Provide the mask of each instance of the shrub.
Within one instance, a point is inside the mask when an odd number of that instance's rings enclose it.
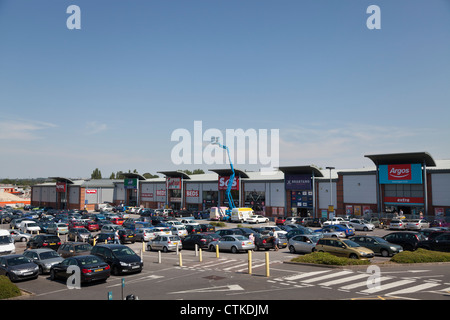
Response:
[[[226,227],[226,223],[222,222],[210,222],[210,224],[216,227]]]
[[[368,260],[351,259],[343,257],[338,257],[329,253],[325,252],[314,252],[312,253],[297,257],[290,260],[293,262],[312,263],[316,264],[333,265],[343,266],[344,265],[367,265],[371,262]]]
[[[17,297],[21,295],[21,291],[20,290],[16,285],[12,283],[8,277],[4,276],[0,276],[0,299],[5,299],[10,298]]]
[[[420,263],[441,262],[450,262],[450,253],[436,251],[432,251],[419,248],[415,251],[404,251],[393,256],[390,261],[397,263]]]

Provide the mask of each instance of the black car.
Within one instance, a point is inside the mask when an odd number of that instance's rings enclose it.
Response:
[[[39,272],[39,267],[30,259],[22,255],[16,254],[12,254],[10,255],[0,256],[0,275],[3,275],[9,278],[13,282],[21,280],[34,279],[38,278]]]
[[[213,225],[209,224],[200,224],[201,231],[204,232],[215,232],[215,227]]]
[[[197,244],[199,249],[200,248],[208,248],[209,243],[213,241],[214,241],[214,237],[210,235],[206,234],[191,234],[182,239],[182,245],[183,249],[195,249],[195,245]]]
[[[98,244],[91,249],[91,254],[98,256],[110,265],[113,275],[118,275],[122,273],[137,272],[141,272],[143,267],[143,263],[140,257],[131,249],[124,245],[116,244]]]
[[[385,240],[392,243],[397,244],[402,246],[404,250],[413,251],[420,247],[422,247],[422,243],[426,240],[425,236],[418,232],[408,232],[402,231],[404,232],[394,232],[387,235],[383,237]]]
[[[129,229],[120,229],[119,232],[119,239],[122,244],[129,242],[130,243],[135,243],[136,239],[136,234],[133,230]]]
[[[435,232],[431,234],[428,236],[428,240],[422,242],[421,247],[426,248],[424,249],[439,251],[450,252],[450,232],[444,231],[440,232]]]
[[[40,235],[36,235],[29,239],[26,246],[29,249],[46,248],[50,248],[56,251],[59,247],[61,244],[61,240],[58,236],[54,235],[42,234]]]
[[[80,269],[79,276],[80,274],[80,283],[83,283],[95,281],[106,281],[106,279],[110,277],[110,266],[100,258],[96,256],[92,255],[81,255],[68,258],[59,263],[52,266],[50,270],[50,276],[51,280],[62,279],[66,279],[71,276],[73,272],[68,271],[69,266],[78,266]]]
[[[201,225],[189,225],[189,224],[185,226],[188,233],[189,234],[197,234],[202,232],[202,230],[200,226]]]

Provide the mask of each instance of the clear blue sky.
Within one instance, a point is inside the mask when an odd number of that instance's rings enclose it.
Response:
[[[175,166],[171,160],[171,150],[177,143],[170,140],[171,133],[179,127],[193,132],[194,120],[203,121],[203,129],[280,129],[280,165],[303,165],[334,166],[339,169],[372,166],[365,154],[419,151],[428,151],[437,159],[450,159],[450,0],[375,0],[371,1],[359,0],[137,0],[133,1],[103,0],[0,0],[0,177],[88,177],[97,166],[106,177],[119,170],[137,169],[141,173],[178,169],[213,168],[205,165]],[[368,30],[366,8],[373,3],[381,8],[381,30]],[[68,30],[66,8],[73,4],[81,7],[81,30]]]

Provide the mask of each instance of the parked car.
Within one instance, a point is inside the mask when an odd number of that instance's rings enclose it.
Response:
[[[164,252],[173,251],[177,249],[181,250],[182,248],[182,243],[180,238],[176,235],[166,235],[164,236],[158,236],[147,243],[147,250],[149,251],[156,250],[160,250]]]
[[[3,275],[7,277],[13,282],[30,279],[36,279],[39,274],[39,269],[37,265],[30,259],[22,255],[16,254],[12,254],[10,255],[0,256],[0,275]]]
[[[27,257],[37,265],[39,269],[39,274],[49,273],[52,266],[63,261],[64,259],[57,252],[52,249],[43,248],[41,249],[34,249],[26,250],[23,254],[23,256]]]
[[[39,226],[36,222],[37,221],[29,220],[22,220],[24,221],[20,222],[19,230],[26,233],[35,233],[41,231],[40,227]]]
[[[145,242],[147,242],[155,237],[153,232],[150,231],[154,228],[147,228],[143,227],[145,228],[140,228],[135,230],[136,235],[135,237],[136,241]]]
[[[31,234],[27,233],[14,229],[9,229],[11,230],[8,230],[14,242],[27,242],[32,236]]]
[[[31,238],[30,239],[27,243],[27,246],[26,244],[27,249],[46,248],[51,248],[49,249],[57,250],[61,244],[61,241],[59,237],[55,235],[41,234],[40,235],[36,235]]]
[[[201,228],[201,232],[215,232],[215,227],[213,225],[209,224],[199,224],[200,228]]]
[[[428,236],[427,240],[426,240],[421,243],[421,247],[426,248],[424,249],[439,251],[450,252],[450,232],[446,231],[437,231],[428,235]]]
[[[301,227],[300,225],[300,228],[296,228],[291,230],[287,232],[286,236],[288,240],[293,237],[299,235],[312,234],[314,233],[311,229],[306,227]]]
[[[244,236],[240,235],[229,235],[222,237],[216,241],[212,241],[209,246],[210,251],[216,251],[216,246],[217,244],[220,250],[231,251],[232,253],[236,253],[240,251],[246,251],[255,249],[254,243]]]
[[[428,228],[430,227],[430,223],[427,221],[423,219],[414,219],[412,220],[408,220],[405,227],[408,230],[420,230],[423,228]]]
[[[309,253],[313,252],[318,241],[321,237],[320,235],[305,234],[303,235],[297,235],[290,238],[288,244],[290,253]]]
[[[79,255],[85,255],[90,254],[91,249],[92,251],[92,247],[90,244],[82,242],[76,242],[68,243],[70,242],[62,244],[58,249],[57,252],[61,257],[66,258]]]
[[[186,224],[185,226],[188,234],[202,233],[202,230],[199,224]]]
[[[83,228],[71,228],[67,236],[67,240],[69,241],[88,242],[91,240],[92,236],[92,235],[87,229]]]
[[[335,237],[344,238],[349,237],[354,235],[354,233],[353,229],[346,228],[345,226],[339,225],[329,225],[314,231],[315,233],[319,233],[323,235],[323,237]]]
[[[384,236],[383,238],[387,241],[396,244],[403,246],[403,250],[413,251],[420,247],[421,247],[422,242],[426,240],[425,236],[418,232],[407,231],[405,232],[394,232]]]
[[[174,225],[170,228],[172,232],[172,234],[173,234],[178,236],[182,238],[188,235],[188,233],[185,226],[183,225]]]
[[[110,266],[100,258],[94,255],[81,255],[79,256],[74,256],[66,259],[59,263],[52,266],[50,270],[50,276],[51,280],[55,280],[59,278],[63,279],[67,279],[73,273],[69,272],[68,274],[68,267],[74,265],[80,267],[80,279],[81,283],[91,282],[96,281],[106,281],[110,276]]]
[[[124,245],[114,244],[98,244],[91,249],[91,254],[99,256],[101,258],[110,265],[112,274],[114,275],[118,275],[122,273],[141,272],[143,267],[143,262],[139,256],[131,249]]]
[[[249,223],[255,223],[253,224],[261,223],[265,223],[269,222],[269,220],[268,218],[261,215],[251,215],[247,218],[246,222]]]
[[[348,222],[355,230],[360,231],[372,231],[375,229],[375,225],[371,223],[366,220],[360,219],[350,219]]]
[[[342,218],[340,217],[336,217],[334,218],[333,218],[323,222],[323,226],[336,225],[341,224],[339,223],[344,222],[346,221]]]
[[[406,226],[407,220],[401,219],[392,219],[389,224],[388,228],[394,230],[402,230],[406,229]]]
[[[379,254],[385,257],[392,256],[398,253],[403,251],[402,246],[396,244],[390,243],[384,239],[380,237],[374,236],[355,236],[349,239],[353,241],[362,246],[372,250],[375,254]]]
[[[182,238],[182,243],[183,249],[195,249],[195,245],[197,244],[198,248],[208,248],[210,242],[214,241],[214,237],[212,235],[208,234],[201,233],[199,234],[193,234],[186,236],[183,240]]]
[[[88,221],[87,223],[86,221],[85,227],[88,231],[93,232],[99,231],[100,229],[99,224],[97,222],[93,221]]]
[[[278,225],[283,225],[285,223],[286,219],[286,217],[279,217],[275,220],[275,224]]]
[[[124,223],[125,219],[121,218],[113,218],[110,220],[113,224],[118,225],[122,225]]]
[[[106,224],[101,227],[101,231],[102,233],[104,232],[106,233],[115,232],[115,230],[125,229],[123,227],[118,225],[112,224]]]
[[[121,244],[128,243],[135,243],[136,239],[136,235],[135,232],[129,229],[123,229],[119,230],[119,240]]]
[[[115,234],[113,233],[98,233],[92,240],[88,242],[93,245],[93,239],[95,239],[97,245],[98,244],[113,244],[115,239]]]
[[[67,234],[69,231],[68,226],[64,223],[50,223],[47,227],[47,231],[45,231],[49,234]]]
[[[369,259],[374,257],[374,252],[367,248],[361,246],[357,243],[347,239],[333,238],[322,238],[318,240],[314,251],[323,252],[327,252],[337,256],[346,257],[353,259]]]

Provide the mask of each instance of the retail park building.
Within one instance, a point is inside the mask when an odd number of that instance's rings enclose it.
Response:
[[[377,213],[384,212],[402,211],[406,214],[434,216],[450,219],[450,160],[436,160],[427,152],[366,155],[374,164],[371,168],[341,170],[334,168],[321,169],[313,165],[289,166],[281,167],[272,174],[235,170],[236,176],[232,189],[232,194],[236,207],[249,207],[269,217],[286,216],[299,216],[326,217],[332,212],[337,215],[353,214],[357,216],[369,212]],[[207,174],[188,175],[180,171],[161,171],[162,178],[146,179],[139,174],[131,173],[125,174],[125,178],[120,180],[101,179],[97,180],[74,180],[62,177],[52,177],[52,181],[32,187],[31,198],[32,205],[57,208],[82,209],[94,210],[97,204],[106,202],[151,208],[169,208],[202,211],[211,207],[228,206],[228,201],[225,192],[231,173],[230,169],[211,169]]]

